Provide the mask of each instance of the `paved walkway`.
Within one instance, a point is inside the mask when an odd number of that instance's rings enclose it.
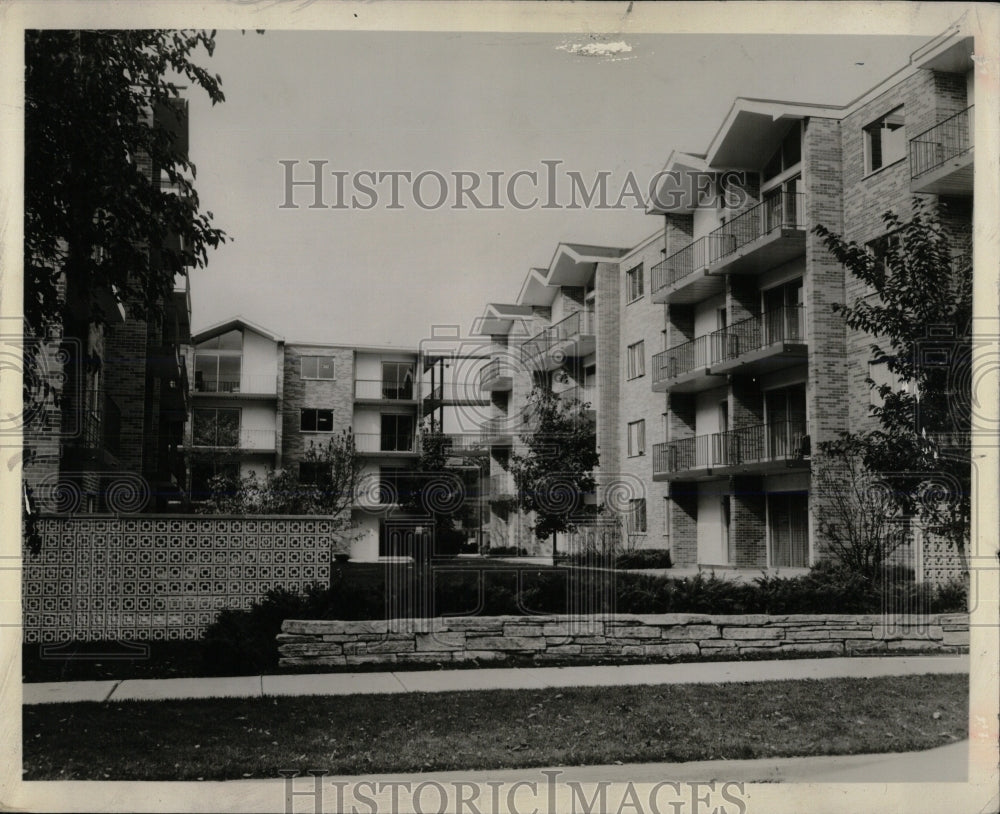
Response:
[[[746,682],[853,677],[865,678],[933,673],[966,674],[970,671],[968,655],[869,657],[607,666],[541,667],[249,676],[208,678],[142,679],[23,684],[23,704],[89,701],[157,700],[193,698],[369,694],[507,689],[538,689],[554,687]]]

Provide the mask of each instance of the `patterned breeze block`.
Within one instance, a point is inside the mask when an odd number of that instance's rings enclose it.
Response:
[[[300,591],[313,582],[327,583],[335,522],[330,517],[229,517],[173,515],[144,515],[125,517],[50,517],[39,520],[42,543],[40,555],[24,552],[22,578],[24,641],[29,643],[80,640],[174,640],[199,638],[221,608],[246,608],[274,587]]]

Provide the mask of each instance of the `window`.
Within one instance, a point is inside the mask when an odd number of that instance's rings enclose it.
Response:
[[[868,362],[868,377],[873,383],[869,393],[869,402],[872,407],[883,407],[885,399],[880,391],[880,387],[887,386],[897,392],[913,392],[909,384],[902,380],[889,370],[888,362],[885,358],[876,362]]]
[[[795,122],[785,136],[781,144],[766,164],[762,173],[762,181],[766,183],[770,179],[774,178],[791,169],[801,161],[801,127],[799,122]]]
[[[238,331],[231,331],[197,344],[194,362],[195,390],[199,392],[240,392],[242,334]]]
[[[905,123],[902,105],[864,128],[865,174],[874,172],[905,157],[906,149]]]
[[[381,419],[381,451],[401,451],[408,452],[414,450],[414,419],[413,415],[393,414],[382,414]]]
[[[333,432],[333,409],[326,409],[304,408],[300,412],[300,430],[304,432]]]
[[[399,400],[409,400],[413,398],[414,367],[412,363],[403,363],[387,362],[382,364],[382,397],[386,399]]]
[[[644,375],[644,342],[642,340],[627,347],[627,378],[633,379]]]
[[[300,369],[301,379],[308,379],[331,380],[335,379],[335,371],[334,358],[326,356],[302,356]]]
[[[381,505],[404,504],[409,498],[413,490],[412,477],[409,470],[400,468],[380,467],[378,500]]]
[[[628,423],[628,456],[633,457],[643,455],[645,451],[645,420],[641,420]]]
[[[644,497],[639,499],[633,499],[629,501],[629,510],[627,526],[629,534],[647,533],[646,501]]]
[[[642,298],[644,291],[643,265],[639,264],[626,272],[626,281],[628,302],[630,303]]]
[[[299,464],[299,483],[307,485],[318,485],[330,479],[331,472],[331,465],[326,463],[311,461],[304,461]]]
[[[195,446],[224,447],[235,447],[239,445],[240,425],[240,410],[227,408],[200,408],[193,411],[193,442]]]

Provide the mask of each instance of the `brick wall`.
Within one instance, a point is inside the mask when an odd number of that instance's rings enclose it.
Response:
[[[281,667],[339,666],[365,664],[458,663],[468,661],[502,661],[528,658],[539,663],[612,658],[616,661],[687,659],[815,653],[843,655],[918,651],[932,653],[968,652],[968,615],[944,614],[922,617],[871,615],[790,615],[786,616],[665,614],[661,615],[618,615],[611,617],[468,617],[378,621],[286,620],[277,639]]]
[[[336,348],[301,345],[285,345],[284,352],[282,374],[284,384],[281,423],[282,465],[291,468],[296,468],[310,442],[324,444],[330,436],[323,433],[304,433],[300,430],[301,408],[332,409],[334,434],[352,428],[354,409],[354,351],[349,348]],[[336,378],[331,381],[302,379],[300,372],[301,358],[306,355],[333,356]]]

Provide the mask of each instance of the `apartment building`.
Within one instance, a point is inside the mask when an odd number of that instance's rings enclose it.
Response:
[[[871,337],[848,329],[832,306],[869,295],[830,254],[812,228],[819,224],[876,252],[887,237],[881,215],[889,209],[906,216],[916,195],[931,200],[956,238],[971,225],[974,80],[971,38],[949,31],[912,55],[910,64],[847,106],[738,98],[704,152],[672,152],[648,211],[663,223],[655,235],[626,251],[561,243],[548,269],[531,269],[514,304],[489,304],[479,321],[479,333],[491,337],[495,356],[482,381],[495,406],[486,434],[490,441],[492,487],[500,505],[512,487],[504,462],[517,438],[516,416],[533,384],[544,383],[556,390],[597,386],[586,400],[595,405],[602,475],[641,485],[626,505],[616,502],[635,545],[670,548],[677,566],[784,570],[805,568],[824,555],[816,519],[828,498],[812,489],[813,449],[846,430],[875,426],[868,410],[875,397],[865,380],[886,381],[885,367],[870,360]],[[512,545],[530,541],[530,518],[508,516],[502,508],[491,513],[491,542]]]
[[[235,318],[200,332],[193,339],[193,411],[187,440],[192,459],[192,499],[205,499],[212,476],[246,477],[252,472],[261,478],[269,469],[291,469],[302,483],[317,477],[304,455],[312,445],[322,446],[338,434],[350,429],[362,461],[361,484],[352,509],[353,533],[352,558],[372,561],[387,552],[383,520],[401,500],[398,482],[419,457],[420,380],[418,352],[414,349],[292,342],[243,318]]]
[[[531,519],[515,507],[515,488],[509,465],[512,452],[524,448],[521,436],[532,419],[527,409],[532,389],[543,386],[563,398],[588,405],[596,420],[596,444],[602,460],[594,502],[601,501],[607,488],[620,479],[618,426],[619,358],[619,283],[617,262],[626,249],[573,243],[559,243],[548,268],[530,268],[514,304],[490,303],[476,323],[476,333],[490,341],[491,361],[481,372],[480,388],[490,396],[491,413],[483,425],[483,438],[490,451],[490,546],[495,547],[516,547],[539,553],[550,550],[549,543],[537,541],[531,528]]]

